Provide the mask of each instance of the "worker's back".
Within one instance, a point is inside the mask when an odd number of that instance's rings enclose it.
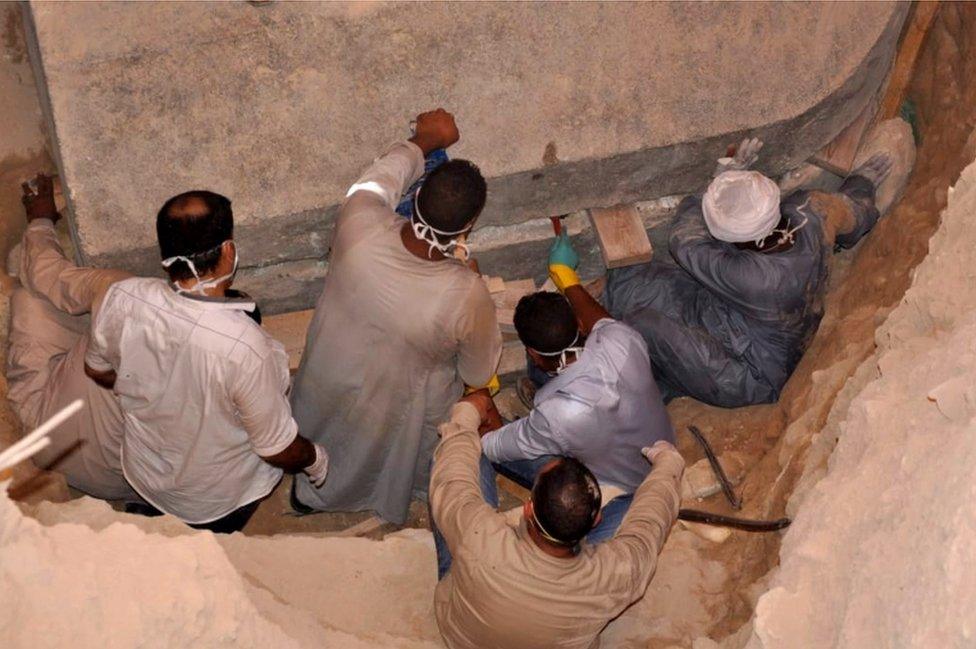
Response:
[[[115,388],[126,424],[121,461],[126,478],[149,503],[192,524],[211,522],[270,493],[283,472],[262,460],[258,453],[269,456],[281,451],[294,439],[295,428],[284,400],[288,380],[285,350],[244,313],[244,305],[249,301],[182,295],[162,279],[134,278],[113,284],[93,325],[91,347],[86,362],[100,372],[110,365],[117,373]],[[281,403],[281,408],[261,408],[273,418],[245,423],[240,412],[252,410],[241,398]],[[261,430],[249,436],[245,425]],[[271,384],[275,393],[266,393]]]
[[[365,190],[352,193],[339,214],[325,285],[308,332],[305,351],[292,393],[292,405],[302,434],[327,447],[334,461],[327,482],[317,490],[300,477],[295,488],[299,501],[312,508],[335,511],[373,510],[388,521],[403,523],[411,497],[425,495],[429,476],[429,459],[437,440],[436,428],[461,393],[465,382],[482,386],[492,377],[500,350],[500,338],[490,297],[480,277],[454,258],[435,262],[417,257],[404,247],[399,233],[406,221],[375,193]],[[421,169],[423,160],[418,156],[415,162]]]
[[[638,489],[624,519],[614,538],[593,547],[584,543],[575,556],[555,556],[544,551],[530,535],[524,518],[512,519],[523,511],[498,514],[484,499],[479,482],[481,446],[477,431],[478,415],[466,402],[454,408],[451,421],[441,427],[442,440],[435,456],[431,488],[431,513],[452,555],[452,564],[435,590],[435,614],[444,642],[452,649],[541,649],[546,648],[587,649],[605,625],[644,593],[655,571],[658,556],[677,514],[683,459],[672,446],[654,457],[652,471]]]

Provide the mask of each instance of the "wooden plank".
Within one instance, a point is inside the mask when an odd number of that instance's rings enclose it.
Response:
[[[875,114],[876,105],[873,100],[850,125],[846,127],[833,141],[811,157],[810,162],[826,170],[844,177],[851,171],[853,163],[862,140]]]
[[[492,294],[492,298],[496,306],[496,319],[503,334],[514,334],[515,330],[513,322],[514,312],[519,300],[524,296],[536,292],[535,281],[531,279],[505,281],[505,291]]]
[[[913,3],[891,72],[885,93],[880,105],[878,120],[887,120],[898,116],[909,86],[921,48],[940,6],[939,1],[919,1]]]
[[[292,374],[297,370],[304,350],[308,326],[314,313],[313,309],[263,317],[263,326],[271,336],[283,344],[289,360],[289,369]]]
[[[509,334],[516,333],[514,325],[514,310],[505,308],[496,308],[496,318],[500,331],[504,334]]]
[[[486,285],[490,294],[500,293],[505,291],[505,281],[500,277],[494,277],[486,275],[481,275],[482,278]]]
[[[636,208],[632,205],[619,205],[611,208],[589,210],[589,216],[600,246],[605,265],[608,269],[622,267],[650,261],[652,257],[652,248],[645,229]]]
[[[531,496],[531,492],[527,489],[516,483],[510,479],[500,474],[497,474],[496,485],[502,490],[508,493],[523,503],[528,501]]]

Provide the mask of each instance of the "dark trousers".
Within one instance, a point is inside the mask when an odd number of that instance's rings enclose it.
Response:
[[[229,534],[241,531],[256,511],[260,500],[242,506],[223,517],[211,522],[200,524],[188,524],[189,527],[200,530],[207,530],[219,534]],[[160,516],[164,513],[149,504],[141,503],[129,503],[125,505],[125,513],[137,514],[149,517]]]

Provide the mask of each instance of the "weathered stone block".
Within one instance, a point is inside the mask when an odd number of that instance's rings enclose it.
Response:
[[[44,81],[62,177],[69,191],[75,232],[83,262],[121,265],[138,272],[157,272],[153,223],[154,212],[168,196],[192,188],[207,187],[232,197],[238,221],[244,270],[256,283],[271,265],[304,265],[308,280],[289,279],[289,296],[277,284],[274,297],[280,304],[308,306],[317,266],[327,254],[330,224],[345,190],[365,165],[390,142],[406,135],[410,118],[423,109],[442,105],[456,113],[463,137],[452,154],[477,161],[489,179],[490,197],[481,226],[506,226],[554,214],[699,190],[727,145],[747,133],[766,140],[760,169],[775,174],[793,167],[829,141],[864,108],[884,78],[908,3],[262,3],[31,3],[29,9],[35,67]],[[484,271],[508,277],[527,275],[526,269],[486,265]],[[524,256],[514,252],[498,264],[521,264]]]

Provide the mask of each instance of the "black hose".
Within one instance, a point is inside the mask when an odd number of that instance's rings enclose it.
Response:
[[[728,527],[750,532],[768,532],[777,531],[787,527],[792,523],[791,519],[785,517],[773,520],[760,520],[740,518],[698,510],[683,508],[679,510],[678,519],[686,521],[724,527]]]

